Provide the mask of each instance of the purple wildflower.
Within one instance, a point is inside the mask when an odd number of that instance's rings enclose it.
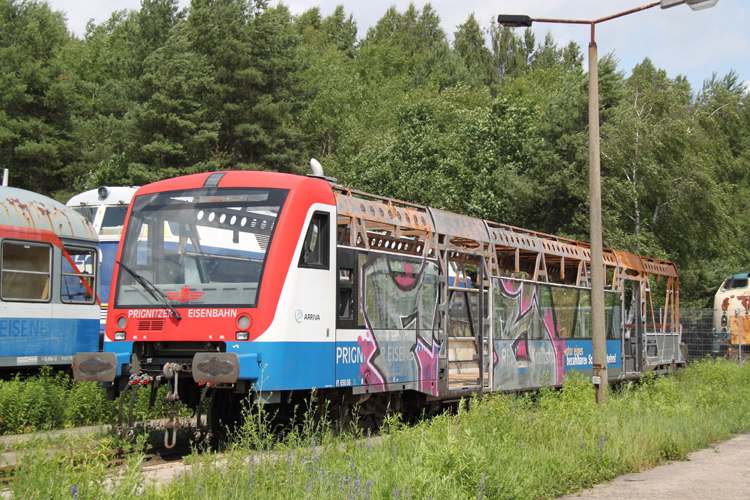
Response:
[[[485,492],[486,494],[486,473],[482,473],[482,478],[481,478],[479,487],[477,490],[477,500],[484,500],[486,497]]]

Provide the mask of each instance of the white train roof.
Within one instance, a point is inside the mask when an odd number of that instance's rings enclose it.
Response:
[[[72,207],[108,205],[128,205],[139,187],[124,187],[120,186],[112,187],[103,186],[96,189],[89,190],[74,196],[67,201],[66,205]]]
[[[60,237],[64,237],[98,241],[98,237],[94,229],[86,219],[68,207],[48,197],[26,190],[10,187],[0,187],[0,232],[5,236],[10,235],[13,228],[20,228],[24,230],[44,230],[52,232]],[[17,235],[22,238],[22,233]]]

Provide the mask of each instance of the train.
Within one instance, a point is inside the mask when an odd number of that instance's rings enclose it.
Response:
[[[712,351],[719,355],[728,355],[730,349],[738,348],[742,344],[743,353],[749,350],[747,347],[750,342],[750,273],[739,273],[728,277],[720,286],[715,295],[713,308],[714,320],[714,338]]]
[[[7,374],[44,365],[57,366],[71,365],[76,353],[99,349],[99,327],[100,305],[97,293],[99,285],[99,244],[96,232],[86,219],[68,207],[49,198],[26,190],[3,186],[0,191],[0,371]]]
[[[78,352],[72,365],[75,379],[101,381],[111,399],[120,397],[121,405],[129,390],[168,383],[167,400],[201,408],[210,391],[209,421],[217,422],[214,398],[231,402],[216,407],[231,408],[245,398],[280,410],[308,398],[341,421],[354,418],[363,426],[377,426],[388,412],[407,412],[435,408],[473,394],[559,386],[571,370],[594,376],[591,322],[590,246],[581,242],[350,189],[318,172],[308,176],[256,171],[225,171],[176,177],[140,187],[129,206],[112,280],[103,352]],[[679,322],[679,277],[674,263],[604,248],[607,365],[610,382],[638,377],[649,371],[665,372],[686,362]],[[656,319],[651,287],[661,280],[659,305],[666,312]],[[172,416],[165,432],[173,445],[177,424]]]
[[[116,256],[128,206],[138,187],[128,186],[101,186],[96,189],[92,189],[78,194],[72,197],[66,202],[67,206],[87,219],[99,237],[100,289],[99,295],[101,299],[100,332],[100,351],[103,347],[104,334],[109,294]]]

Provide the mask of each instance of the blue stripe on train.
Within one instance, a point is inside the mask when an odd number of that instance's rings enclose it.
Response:
[[[261,342],[227,341],[225,350],[239,354],[257,354],[260,376],[255,382],[257,390],[269,391],[280,390],[309,390],[313,388],[333,387],[335,380],[335,342]],[[118,353],[132,353],[133,341],[115,341],[104,343],[104,351]]]
[[[593,342],[590,340],[566,340],[565,359],[565,370],[593,370]],[[622,366],[621,347],[621,340],[606,340],[607,360],[607,364],[608,368],[617,368]]]
[[[36,318],[0,318],[0,353],[4,356],[35,356],[72,355],[78,352],[89,352],[98,351],[99,341],[99,321],[95,319],[58,319]]]

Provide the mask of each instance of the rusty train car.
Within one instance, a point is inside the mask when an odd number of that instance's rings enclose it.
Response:
[[[74,355],[78,352],[99,349],[99,319],[100,309],[97,294],[99,280],[98,241],[97,235],[87,220],[69,208],[47,197],[26,190],[0,186],[0,370],[7,372],[44,365],[71,365]]]
[[[733,351],[737,352],[741,348],[746,354],[750,340],[750,273],[738,273],[727,278],[718,289],[714,298],[714,333],[713,350],[715,355],[728,356]]]
[[[200,406],[209,391],[234,400],[249,396],[264,404],[283,405],[312,393],[317,401],[344,417],[356,408],[360,422],[376,424],[386,412],[434,406],[471,394],[559,385],[570,370],[593,375],[590,291],[590,250],[588,244],[349,189],[326,177],[246,171],[196,174],[162,181],[139,188],[130,206],[113,276],[103,353],[79,353],[73,366],[76,379],[103,381],[112,397],[124,397],[130,388],[169,383],[168,398]],[[607,361],[610,381],[630,378],[686,362],[679,324],[679,279],[673,263],[605,248]],[[657,279],[665,296],[660,304],[668,313],[655,323],[651,290]]]

